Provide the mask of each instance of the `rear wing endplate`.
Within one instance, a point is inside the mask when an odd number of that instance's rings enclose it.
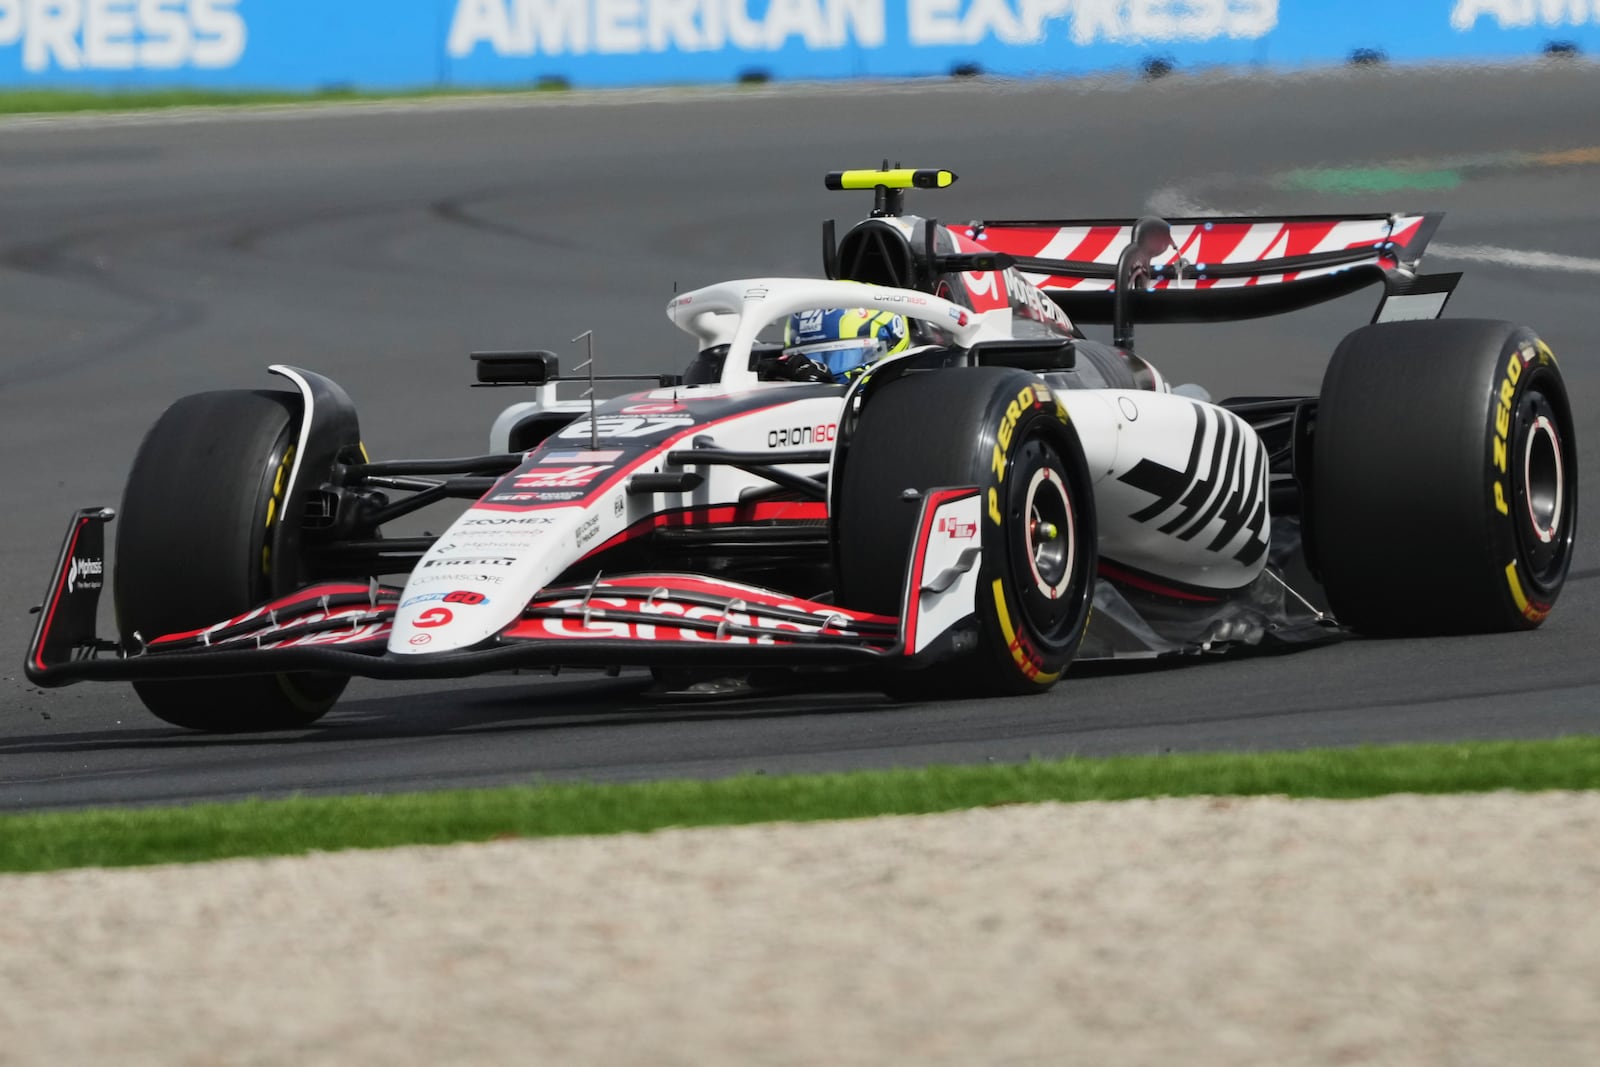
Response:
[[[1408,276],[1393,272],[1385,276],[1385,293],[1371,321],[1377,323],[1438,318],[1462,276],[1460,272],[1431,275]]]

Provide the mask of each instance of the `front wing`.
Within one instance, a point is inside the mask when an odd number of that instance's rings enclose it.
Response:
[[[406,653],[389,649],[392,623],[403,589],[378,583],[322,582],[198,630],[162,635],[133,635],[124,643],[96,636],[99,595],[105,583],[104,527],[115,515],[109,508],[84,509],[72,518],[27,655],[26,674],[34,684],[49,688],[87,680],[136,680],[313,671],[392,679],[461,677],[509,669],[564,666],[760,667],[881,665],[914,669],[950,654],[973,624],[979,557],[976,545],[935,531],[976,530],[981,511],[976,487],[931,490],[925,495],[906,575],[900,617],[871,614],[701,575],[665,573],[625,574],[541,590],[530,599],[515,622],[474,648],[428,654],[425,632],[414,635]]]

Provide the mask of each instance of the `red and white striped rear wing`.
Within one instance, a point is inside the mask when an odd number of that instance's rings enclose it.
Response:
[[[1344,216],[1212,217],[1168,220],[1174,245],[1151,257],[1152,280],[1131,295],[1133,321],[1152,323],[1219,321],[1278,314],[1342,296],[1376,282],[1386,282],[1386,292],[1404,292],[1412,283],[1417,264],[1443,213]],[[1074,319],[1086,323],[1112,322],[1117,259],[1132,237],[1135,220],[1063,220],[1054,221],[991,221],[951,227],[954,232],[1014,258],[1014,266]]]

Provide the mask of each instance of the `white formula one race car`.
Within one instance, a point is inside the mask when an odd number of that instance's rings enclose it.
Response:
[[[494,422],[491,454],[464,459],[368,460],[353,405],[339,385],[306,370],[273,366],[293,390],[208,392],[178,400],[149,432],[134,461],[117,522],[115,569],[104,566],[105,507],[75,515],[49,586],[25,669],[36,685],[129,679],[150,711],[176,725],[218,731],[302,727],[330,709],[349,678],[457,677],[513,668],[635,666],[726,674],[765,668],[847,671],[893,694],[1025,694],[1050,688],[1074,661],[1311,642],[1346,633],[1413,634],[1534,628],[1552,608],[1568,570],[1576,518],[1575,448],[1568,399],[1551,350],[1528,328],[1487,320],[1435,320],[1459,275],[1418,276],[1416,264],[1439,219],[1431,215],[942,224],[903,213],[904,190],[949,185],[949,171],[887,170],[829,174],[829,187],[875,191],[874,213],[839,238],[825,225],[825,279],[760,278],[717,284],[674,298],[667,314],[696,344],[687,373],[650,376],[651,388],[601,402],[576,399],[549,352],[477,355],[479,382],[537,389]],[[1339,342],[1318,396],[1223,400],[1171,386],[1133,350],[1133,324],[1241,318],[1297,308],[1377,282],[1385,288],[1377,317]],[[914,343],[845,381],[790,381],[781,346],[762,339],[796,312],[843,306],[904,315]],[[384,524],[451,497],[472,503],[438,538],[384,538]],[[96,637],[97,597],[112,582],[118,638]],[[1113,344],[1086,340],[1076,322],[1110,323]]]

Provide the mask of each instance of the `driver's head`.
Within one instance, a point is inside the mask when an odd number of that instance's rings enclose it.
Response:
[[[905,317],[894,313],[860,309],[818,309],[796,313],[789,318],[785,327],[784,356],[801,355],[821,366],[838,382],[848,381],[859,369],[885,356],[903,351],[910,345],[910,334]]]

